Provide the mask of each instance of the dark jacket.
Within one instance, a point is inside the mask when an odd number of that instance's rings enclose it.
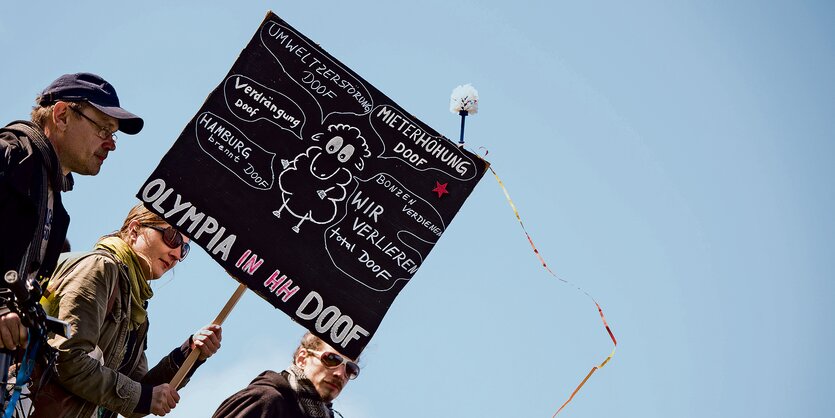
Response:
[[[38,148],[27,135],[15,128],[24,123],[43,136],[42,130],[35,125],[28,122],[17,121],[0,130],[0,276],[12,269],[24,277],[36,271],[38,277],[49,277],[53,271],[65,239],[70,219],[62,204],[61,195],[63,177],[58,159],[48,140],[42,136],[44,147]],[[41,195],[51,182],[53,190],[53,209],[51,226],[45,258],[34,259],[21,269],[20,262],[24,259],[31,242],[37,241],[36,245],[40,244],[41,237],[35,237],[40,217],[49,216],[41,206]],[[51,159],[51,164],[45,164],[45,158]]]
[[[247,387],[226,399],[214,413],[213,418],[307,418],[300,408],[297,398],[286,377],[286,371],[279,373],[267,370],[254,379]]]

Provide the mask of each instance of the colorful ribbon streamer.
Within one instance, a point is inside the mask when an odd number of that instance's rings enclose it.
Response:
[[[593,367],[571,394],[570,396],[555,413],[552,418],[558,414],[572,401],[574,397],[589,379],[593,373],[602,368],[611,360],[615,353],[617,346],[617,341],[610,328],[601,307],[591,295],[581,288],[559,277],[550,269],[534,243],[530,235],[527,231],[517,209],[501,179],[499,177],[493,167],[488,165],[488,167],[493,174],[501,188],[532,248],[542,265],[552,276],[566,284],[573,286],[591,299],[594,303],[598,311],[607,332],[613,342],[613,350],[605,359],[602,363]]]

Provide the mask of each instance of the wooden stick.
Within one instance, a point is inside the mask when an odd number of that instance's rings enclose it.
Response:
[[[178,390],[186,375],[191,369],[198,358],[200,354],[199,350],[195,348],[190,354],[173,378],[169,384]],[[238,288],[235,291],[221,311],[212,323],[216,325],[221,325],[235,306],[247,288],[245,284],[239,284]]]

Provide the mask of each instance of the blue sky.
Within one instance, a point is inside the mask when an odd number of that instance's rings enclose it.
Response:
[[[6,57],[0,68],[0,117],[5,122],[26,117],[36,94],[61,73],[87,71],[101,74],[115,85],[125,107],[145,118],[146,127],[138,136],[122,136],[99,176],[80,178],[64,200],[73,218],[68,237],[76,250],[90,248],[98,237],[117,228],[135,200],[133,196],[213,88],[219,84],[269,8],[432,128],[454,139],[460,119],[448,111],[449,93],[458,84],[471,83],[480,91],[480,112],[467,120],[467,147],[489,149],[488,159],[504,181],[540,251],[558,275],[590,293],[601,304],[620,343],[613,361],[593,377],[560,416],[725,417],[824,417],[833,409],[831,312],[835,194],[833,183],[835,80],[835,5],[826,1],[773,1],[499,2],[495,1],[355,2],[80,2],[6,2],[0,5],[0,48]],[[400,294],[362,357],[362,377],[350,383],[335,405],[345,417],[508,416],[550,417],[591,367],[604,359],[612,347],[588,296],[548,275],[538,264],[497,183],[488,175],[482,180],[413,280]],[[171,416],[202,417],[264,369],[284,369],[303,329],[250,291],[225,322],[223,349],[197,372]],[[199,248],[185,262],[153,285],[149,358],[153,362],[215,316],[237,285]]]

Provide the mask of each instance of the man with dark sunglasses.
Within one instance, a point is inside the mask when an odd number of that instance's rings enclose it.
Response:
[[[355,379],[359,374],[360,368],[354,361],[339,353],[321,339],[308,332],[303,337],[293,356],[293,364],[280,373],[268,370],[260,374],[245,388],[226,399],[214,413],[213,418],[262,418],[273,417],[296,418],[334,418],[332,402],[341,392],[350,380]]]
[[[73,181],[71,174],[97,175],[110,151],[115,150],[116,130],[129,134],[137,134],[145,124],[142,119],[120,107],[119,99],[112,85],[97,75],[85,73],[63,75],[50,84],[36,99],[36,104],[31,113],[31,121],[15,121],[0,130],[0,232],[0,277],[16,277],[33,284],[52,274],[65,239],[70,219],[62,204],[61,193],[72,189]],[[4,306],[0,308],[0,349],[14,349],[25,344],[27,334],[17,315]],[[0,281],[0,294],[4,291],[5,282]]]

